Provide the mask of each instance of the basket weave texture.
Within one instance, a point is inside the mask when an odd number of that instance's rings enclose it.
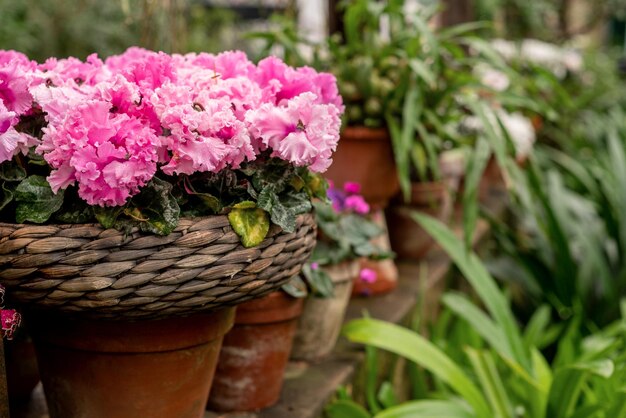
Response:
[[[136,230],[126,233],[92,224],[70,225],[33,225],[0,223],[0,283],[5,286],[12,301],[27,307],[77,313],[103,319],[142,318],[148,319],[189,314],[200,311],[210,311],[262,296],[278,288],[299,272],[315,245],[316,227],[313,214],[298,216],[296,231],[288,234],[273,224],[264,242],[253,248],[244,248],[225,215],[181,220],[178,227],[168,236],[149,235]]]

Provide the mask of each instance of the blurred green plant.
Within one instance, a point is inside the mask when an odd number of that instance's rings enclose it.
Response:
[[[120,53],[130,46],[139,46],[167,52],[220,51],[234,46],[233,36],[228,36],[228,31],[234,29],[235,15],[232,11],[222,8],[208,8],[203,2],[196,0],[112,0],[108,1],[84,0],[69,2],[61,0],[26,0],[22,1],[0,0],[0,48],[17,50],[25,53],[31,58],[41,62],[51,56],[60,57],[75,56],[81,59],[94,52],[102,56]]]
[[[326,412],[329,418],[391,418],[410,417],[509,418],[626,417],[626,369],[624,363],[626,336],[626,318],[621,319],[590,336],[584,338],[575,327],[570,327],[558,343],[558,351],[552,362],[540,352],[550,329],[550,310],[545,307],[538,309],[526,327],[519,326],[505,296],[478,257],[462,244],[453,232],[437,220],[421,215],[415,215],[416,219],[447,252],[475,291],[484,310],[465,296],[457,293],[446,293],[443,301],[449,311],[465,324],[454,338],[446,334],[446,343],[440,347],[417,333],[399,326],[372,319],[363,319],[350,322],[343,331],[351,341],[392,352],[413,362],[428,373],[430,383],[422,393],[416,392],[415,400],[399,403],[389,383],[384,383],[378,391],[373,386],[367,390],[377,394],[374,408],[369,404],[370,411],[352,401],[345,392],[340,392],[339,400],[329,405]],[[439,332],[449,324],[449,316],[443,315],[439,322]]]

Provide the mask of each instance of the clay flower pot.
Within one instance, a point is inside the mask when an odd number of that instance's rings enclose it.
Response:
[[[7,384],[10,406],[28,402],[34,389],[40,380],[35,349],[31,339],[21,335],[10,341],[4,341],[4,349],[6,365]]]
[[[278,401],[283,381],[284,373],[290,354],[298,318],[302,311],[303,299],[295,299],[281,291],[276,291],[263,298],[241,304],[237,308],[235,327],[225,336],[208,404],[208,409],[221,412],[238,411],[252,411],[271,406]]]
[[[319,359],[329,354],[333,349],[337,341],[350,298],[354,278],[358,276],[360,267],[358,260],[342,262],[337,265],[332,265],[321,267],[330,277],[334,285],[334,294],[328,298],[310,296],[305,300],[303,312],[298,324],[291,357],[297,360],[311,361]]]
[[[333,163],[325,174],[327,178],[333,181],[337,187],[341,188],[347,182],[358,182],[362,187],[362,195],[373,208],[383,208],[387,206],[389,199],[399,191],[399,184],[390,137],[386,128],[347,127],[342,131],[337,149],[333,157]]]
[[[426,231],[421,228],[411,217],[412,212],[417,211],[431,215],[443,221],[448,219],[452,210],[452,204],[449,191],[445,181],[413,183],[411,187],[411,199],[409,203],[393,206],[387,209],[387,218],[392,250],[402,259],[419,260],[433,247],[435,242]]]
[[[139,417],[166,418],[179,417],[202,418],[223,337],[233,324],[234,307],[212,313],[164,319],[127,322],[81,320],[47,316],[30,321],[32,335],[35,340],[41,376],[51,418],[135,418]]]

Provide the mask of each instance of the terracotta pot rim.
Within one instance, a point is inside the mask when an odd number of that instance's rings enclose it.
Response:
[[[227,308],[218,311],[189,316],[131,322],[81,319],[55,316],[34,318],[29,322],[35,342],[41,341],[48,345],[79,351],[107,353],[161,353],[196,347],[207,344],[222,337],[232,328],[234,321],[234,308]],[[163,337],[163,333],[174,335],[169,339]]]
[[[245,302],[238,306],[235,318],[235,324],[269,324],[279,322],[285,322],[295,319],[301,315],[303,307],[304,299],[291,297],[284,292],[280,290],[271,293],[261,298]]]
[[[364,126],[346,126],[341,132],[340,137],[340,141],[354,141],[356,142],[360,141],[364,142],[375,141],[390,141],[390,135],[388,130],[386,127],[376,128],[372,128]]]

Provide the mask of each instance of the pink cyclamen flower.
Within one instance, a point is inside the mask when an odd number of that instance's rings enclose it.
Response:
[[[256,110],[249,111],[246,116],[246,121],[253,136],[259,139],[262,145],[273,150],[272,156],[288,161],[297,166],[308,166],[314,172],[325,172],[332,162],[331,156],[336,148],[339,137],[339,129],[340,125],[339,110],[333,105],[322,105],[316,103],[317,97],[312,93],[304,93],[287,101],[285,106],[277,106],[267,103]]]
[[[359,194],[361,190],[361,187],[359,183],[353,182],[346,182],[344,185],[344,191],[349,194]]]
[[[44,130],[43,140],[37,151],[42,154],[53,170],[48,179],[54,193],[77,181],[79,196],[91,205],[108,206],[122,205],[154,176],[156,170],[158,139],[154,131],[137,119],[124,114],[111,113],[111,104],[102,101],[92,100],[81,104],[72,109],[60,123],[49,123]]]
[[[14,127],[19,121],[16,112],[10,111],[6,108],[0,99],[0,163],[11,160],[13,156],[20,152],[27,155],[29,147],[37,145],[39,141],[35,138],[27,134],[19,132]]]
[[[369,205],[367,203],[361,195],[352,195],[345,198],[344,204],[345,208],[359,214],[365,214],[369,213],[370,209]]]
[[[19,117],[31,109],[33,100],[31,95],[28,90],[33,78],[33,73],[28,67],[24,67],[21,60],[16,58],[4,64],[0,64],[0,100],[8,110],[15,112]]]
[[[315,262],[311,263],[310,266],[311,270],[318,270],[319,268],[319,263]]]
[[[13,335],[21,323],[21,315],[14,310],[10,309],[0,309],[0,324],[2,332],[2,336],[10,340],[13,338]]]
[[[377,272],[372,269],[366,268],[362,268],[359,275],[360,280],[366,283],[374,283],[377,279]]]

